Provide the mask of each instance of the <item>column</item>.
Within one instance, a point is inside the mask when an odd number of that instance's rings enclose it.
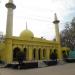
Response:
[[[28,54],[28,60],[32,60],[33,56],[32,54],[33,48],[31,47],[29,47]]]
[[[35,57],[37,61],[38,59],[38,49],[36,49],[36,56]]]

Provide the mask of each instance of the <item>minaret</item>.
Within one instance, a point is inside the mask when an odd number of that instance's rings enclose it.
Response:
[[[13,60],[13,56],[12,43],[12,39],[13,25],[13,9],[17,8],[16,7],[13,3],[13,0],[9,0],[9,2],[5,5],[8,10],[7,15],[7,21],[6,32],[5,45],[5,53],[4,58],[6,63],[11,63]]]
[[[53,23],[55,24],[55,28],[56,36],[56,41],[60,43],[60,38],[59,29],[59,25],[58,25],[60,21],[57,19],[57,16],[55,12],[54,19]]]
[[[55,25],[56,39],[57,44],[58,42],[58,55],[59,61],[61,64],[62,54],[61,47],[60,38],[59,29],[59,25],[58,25],[60,21],[57,19],[57,17],[56,12],[54,16],[54,21],[53,22]]]
[[[16,7],[13,3],[13,0],[9,0],[8,4],[7,2],[6,4],[7,5],[5,5],[8,10],[7,15],[7,19],[6,32],[6,37],[9,38],[12,36],[13,28],[13,9],[17,8]]]

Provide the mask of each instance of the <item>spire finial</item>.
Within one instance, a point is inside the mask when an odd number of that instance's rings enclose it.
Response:
[[[60,22],[57,17],[56,12],[54,15],[54,19],[53,23],[56,24]]]
[[[55,20],[59,20],[57,18],[56,12],[54,15]]]
[[[27,29],[27,20],[26,22],[26,31]]]
[[[10,3],[13,3],[13,0],[9,0]]]

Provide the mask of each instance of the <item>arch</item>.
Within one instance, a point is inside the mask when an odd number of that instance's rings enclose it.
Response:
[[[17,61],[17,54],[21,49],[19,47],[15,47],[13,50],[13,61]]]
[[[69,57],[69,50],[67,50],[67,54]]]
[[[27,56],[27,48],[25,48],[23,49],[24,53],[24,60],[26,60]]]
[[[67,58],[67,54],[65,50],[63,51],[62,52],[63,59]]]
[[[34,48],[33,51],[33,60],[37,59],[36,58],[36,48]]]
[[[41,57],[41,48],[39,48],[38,51],[38,58],[40,61]]]
[[[53,52],[52,51],[50,57],[52,60],[56,60],[57,62],[57,49],[54,49]]]
[[[46,49],[43,49],[43,57],[47,56],[46,55]]]
[[[52,49],[50,49],[49,54],[49,59],[51,59]]]
[[[54,49],[54,53],[57,60],[58,57],[58,54],[57,49]]]
[[[13,44],[12,49],[13,47],[13,51],[15,48],[19,48],[22,52],[23,48],[22,45]]]

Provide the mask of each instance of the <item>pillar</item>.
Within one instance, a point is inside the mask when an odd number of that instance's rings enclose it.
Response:
[[[33,56],[32,54],[33,48],[31,47],[29,47],[28,54],[28,60],[32,60]]]
[[[60,38],[59,27],[59,22],[60,22],[57,18],[56,12],[55,14],[53,23],[55,24],[55,28],[56,36],[56,41],[58,44],[58,58],[61,59],[62,59],[61,48]]]
[[[12,50],[12,39],[13,25],[13,9],[17,8],[16,7],[13,3],[13,0],[9,0],[9,2],[5,4],[7,5],[5,5],[8,10],[7,15],[7,19],[6,32],[5,45],[5,60],[7,63],[11,63],[13,58],[11,57],[13,56],[12,53],[13,55]]]

